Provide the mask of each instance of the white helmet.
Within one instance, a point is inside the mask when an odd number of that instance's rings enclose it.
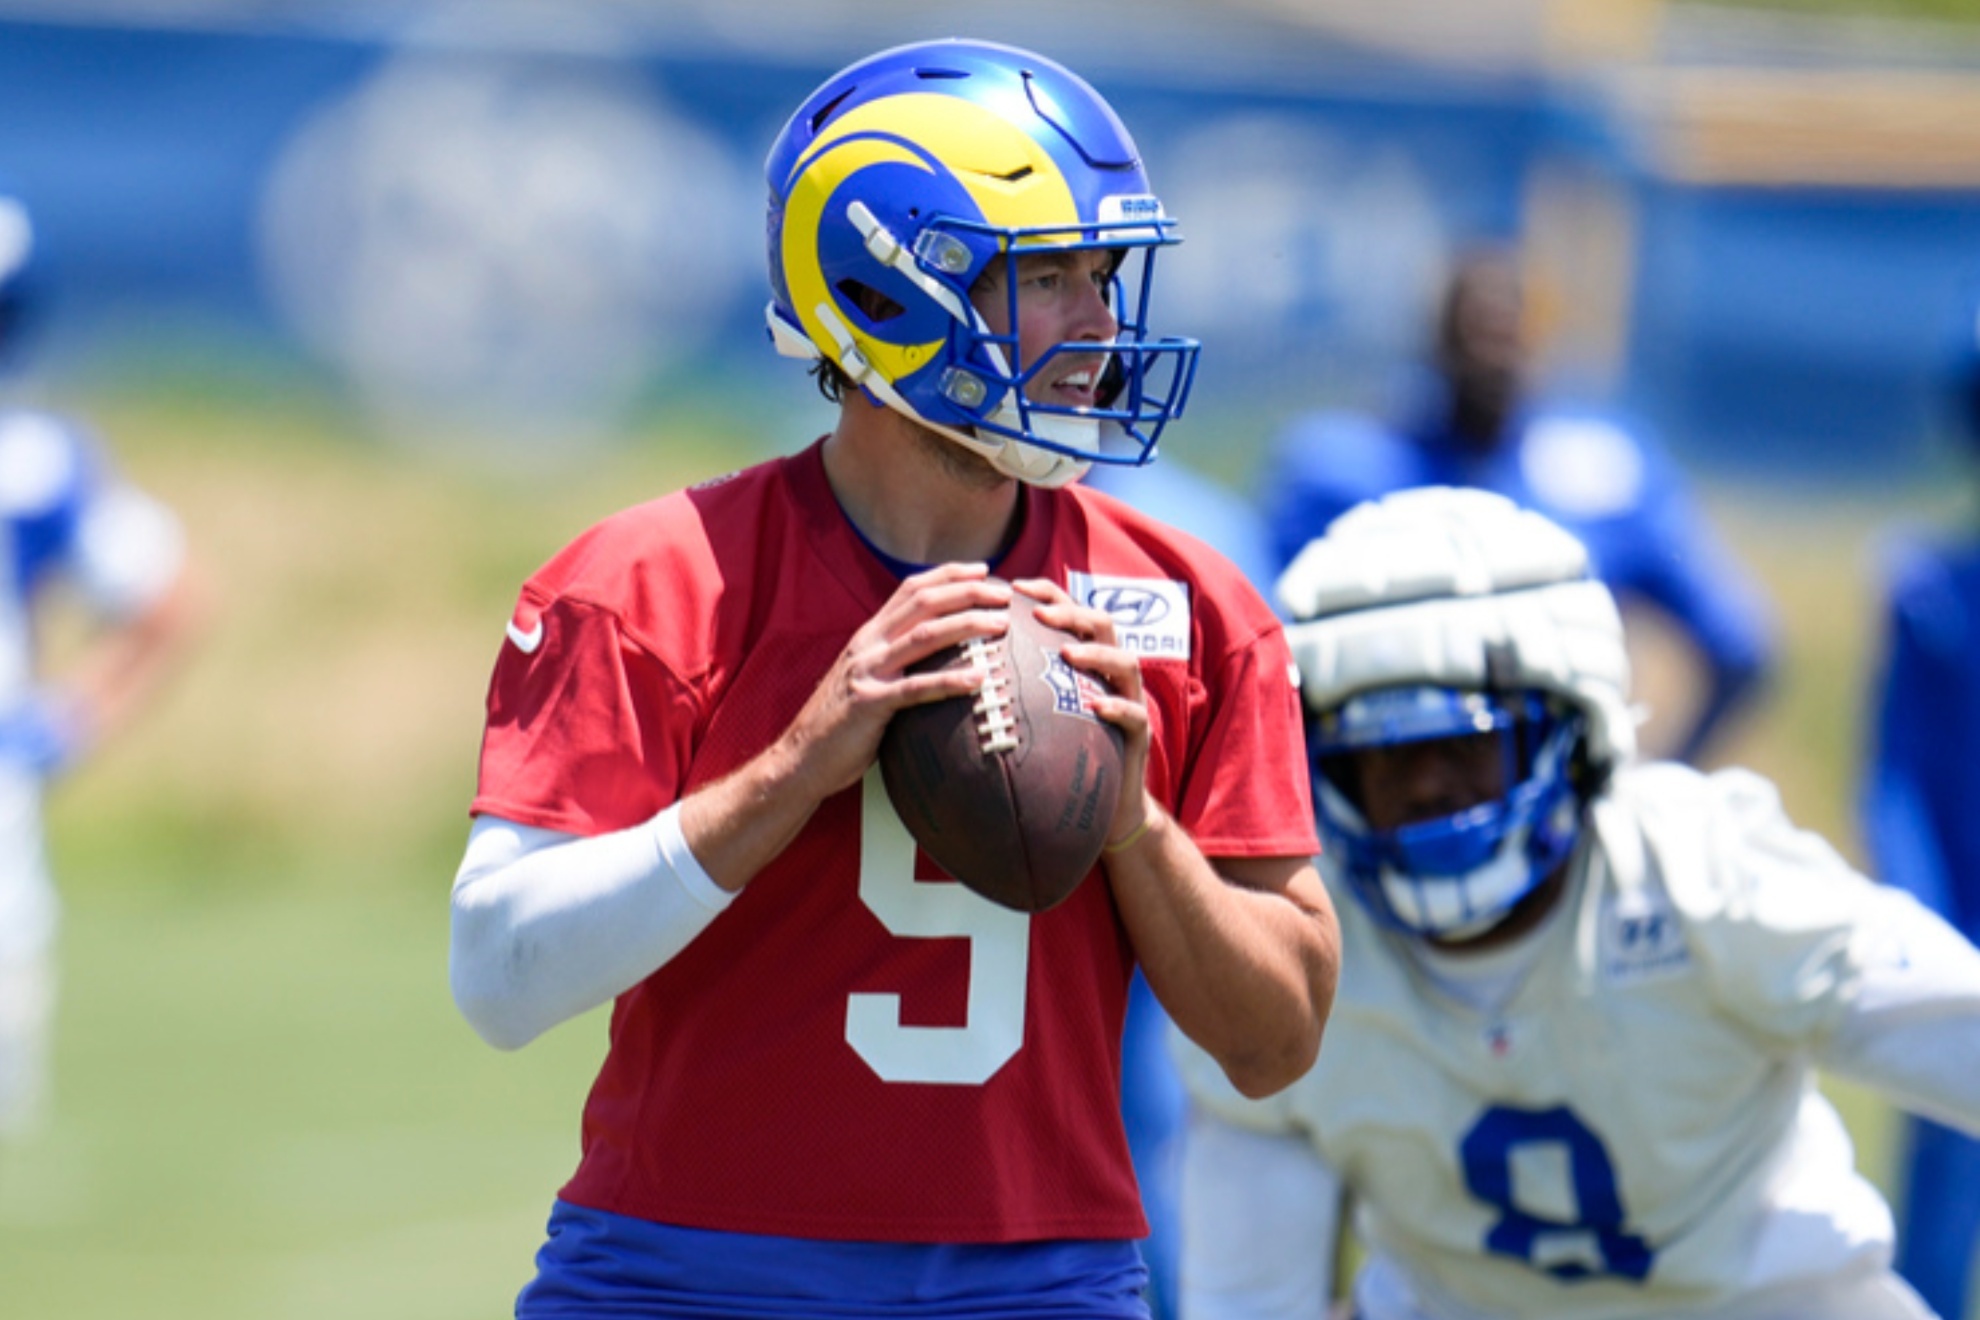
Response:
[[[1591,574],[1586,548],[1554,523],[1489,491],[1436,487],[1399,492],[1348,511],[1302,551],[1277,582],[1278,599],[1294,620],[1287,634],[1300,672],[1325,864],[1340,871],[1379,918],[1416,935],[1458,938],[1487,929],[1551,873],[1574,845],[1586,796],[1635,751],[1635,719],[1627,704],[1628,661],[1615,599]],[[1502,798],[1441,818],[1379,832],[1370,827],[1348,786],[1331,777],[1340,756],[1368,748],[1464,734],[1500,733],[1514,762]]]

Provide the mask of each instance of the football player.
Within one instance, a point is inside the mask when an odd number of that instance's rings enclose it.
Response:
[[[493,672],[472,831],[453,892],[452,981],[458,1004],[484,1038],[506,1048],[612,1000],[611,1044],[584,1111],[582,1158],[557,1200],[518,1315],[1146,1316],[1136,1238],[1145,1232],[1117,1094],[1127,986],[1137,963],[1172,1017],[1247,1094],[1270,1094],[1311,1065],[1333,988],[1338,930],[1318,875],[1296,692],[1282,626],[1238,571],[1203,545],[1074,482],[1093,462],[1144,462],[1187,396],[1197,345],[1149,334],[1149,273],[1174,233],[1124,127],[1094,89],[1049,59],[1005,46],[951,40],[886,50],[833,76],[796,110],[768,153],[771,337],[783,352],[811,362],[838,415],[831,434],[796,453],[626,510],[584,534],[525,584]],[[873,767],[880,735],[894,710],[972,693],[971,672],[909,673],[914,662],[954,642],[1003,630],[1013,589],[1047,603],[1040,616],[1083,637],[1064,657],[1107,683],[1097,713],[1122,728],[1128,750],[1103,859],[1069,900],[1038,916],[1000,908],[953,883],[916,852]]]
[[[1340,1187],[1348,1189],[1367,1256],[1352,1289],[1357,1320],[1917,1320],[1932,1313],[1892,1270],[1889,1208],[1857,1170],[1842,1121],[1814,1084],[1817,1066],[1968,1131],[1980,1126],[1980,951],[1906,894],[1862,877],[1822,840],[1791,825],[1771,785],[1749,772],[1632,761],[1634,729],[1619,613],[1579,543],[1557,525],[1490,492],[1426,487],[1356,508],[1296,559],[1277,584],[1302,677],[1325,877],[1338,894],[1346,958],[1325,1052],[1307,1077],[1263,1103],[1241,1098],[1185,1043],[1182,1057],[1199,1115],[1186,1144],[1184,1314],[1194,1320],[1325,1315]]]
[[[1980,542],[1966,531],[1893,536],[1886,563],[1886,605],[1880,670],[1873,681],[1871,746],[1860,792],[1865,837],[1882,879],[1909,892],[1972,939],[1980,940],[1980,832],[1974,809],[1980,790],[1968,748],[1980,722]],[[1954,1320],[1968,1316],[1976,1247],[1980,1245],[1980,1140],[1922,1117],[1905,1124],[1898,1269],[1940,1313]],[[1952,429],[1966,444],[1980,446],[1980,305],[1969,305],[1946,377]]]
[[[1444,292],[1423,389],[1395,421],[1328,410],[1296,418],[1281,434],[1267,458],[1257,486],[1281,568],[1347,508],[1397,489],[1432,485],[1470,486],[1496,491],[1566,527],[1589,548],[1597,573],[1627,609],[1662,622],[1683,645],[1674,651],[1681,673],[1696,674],[1701,698],[1665,736],[1674,758],[1702,761],[1734,713],[1755,700],[1774,661],[1775,644],[1768,604],[1758,586],[1712,531],[1675,464],[1640,427],[1609,411],[1544,400],[1533,396],[1525,306],[1518,266],[1510,253],[1489,247],[1463,254]]]
[[[135,714],[185,653],[202,616],[202,595],[188,569],[182,527],[172,511],[118,476],[102,447],[78,422],[37,408],[0,403],[0,653],[0,1138],[31,1132],[47,1112],[49,1033],[56,992],[55,951],[58,905],[43,842],[41,811],[43,786]],[[39,308],[42,261],[31,213],[19,196],[0,191],[0,367],[21,365]],[[55,584],[65,584],[93,624],[86,646],[56,673],[43,673],[35,643],[41,615],[53,606]]]

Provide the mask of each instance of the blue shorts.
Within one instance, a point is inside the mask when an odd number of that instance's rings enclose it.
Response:
[[[536,1256],[538,1273],[517,1298],[517,1320],[660,1320],[779,1316],[969,1320],[1149,1320],[1143,1294],[1148,1275],[1131,1241],[1055,1241],[1006,1244],[914,1244],[809,1240],[675,1227],[557,1202],[550,1217],[547,1240]]]

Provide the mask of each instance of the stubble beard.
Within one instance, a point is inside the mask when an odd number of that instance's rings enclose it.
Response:
[[[948,477],[967,487],[977,490],[992,490],[1013,479],[994,469],[987,459],[945,436],[922,427],[915,427],[915,443],[918,451],[926,455],[931,463]]]

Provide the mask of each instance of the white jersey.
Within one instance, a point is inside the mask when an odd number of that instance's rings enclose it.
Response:
[[[109,619],[133,618],[161,597],[178,576],[183,558],[183,535],[177,520],[162,505],[116,479],[93,444],[72,425],[40,411],[0,411],[0,724],[35,692],[33,607],[39,592],[59,581],[71,586],[86,607]],[[57,907],[45,864],[40,818],[41,778],[0,740],[0,964],[33,958],[45,952],[54,934]]]
[[[1241,1101],[1202,1054],[1181,1051],[1193,1095],[1211,1112],[1254,1129],[1302,1134],[1352,1191],[1370,1260],[1358,1298],[1368,1320],[1539,1317],[1584,1320],[1737,1313],[1733,1300],[1877,1278],[1888,1264],[1894,1231],[1886,1203],[1856,1171],[1843,1124],[1814,1087],[1811,1065],[1820,1062],[1923,1102],[1951,1121],[1980,1124],[1980,954],[1903,895],[1858,876],[1827,844],[1789,824],[1770,785],[1742,771],[1706,777],[1674,764],[1625,770],[1597,809],[1562,906],[1543,928],[1463,981],[1451,978],[1453,964],[1376,925],[1358,901],[1337,892],[1345,953],[1341,982],[1318,1064],[1296,1086],[1262,1103]],[[1203,1195],[1241,1197],[1244,1189],[1220,1190],[1211,1171]]]

